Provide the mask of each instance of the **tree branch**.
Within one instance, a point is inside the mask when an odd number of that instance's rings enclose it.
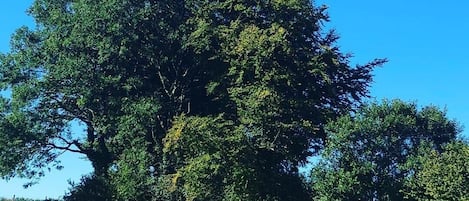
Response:
[[[70,147],[75,144],[74,143],[70,143],[66,145],[68,146],[60,146],[53,143],[49,143],[45,145],[48,146],[54,149],[63,150],[73,152],[75,153],[86,154],[85,151],[81,150],[73,149]]]

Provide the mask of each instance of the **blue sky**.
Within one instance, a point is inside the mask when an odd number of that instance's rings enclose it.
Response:
[[[325,0],[317,1],[328,5],[331,22],[326,26],[335,28],[341,37],[338,44],[344,52],[351,52],[354,56],[352,63],[363,63],[374,58],[389,58],[388,63],[375,71],[375,79],[371,89],[371,95],[379,100],[383,98],[398,98],[409,101],[415,101],[420,105],[426,105],[433,104],[447,109],[449,117],[457,119],[462,125],[469,125],[469,95],[467,89],[469,85],[469,38],[469,14],[466,10],[469,6],[469,1],[439,1],[433,0],[425,1],[421,0],[413,1],[400,0],[388,1],[380,1],[366,0],[354,1]]]
[[[42,199],[47,198],[58,198],[66,193],[69,187],[68,182],[69,180],[78,182],[82,175],[91,172],[91,164],[80,155],[75,153],[64,153],[60,159],[65,168],[61,171],[53,170],[40,180],[39,184],[33,186],[25,190],[22,186],[28,180],[17,179],[13,179],[7,182],[0,180],[0,197],[12,198],[12,196]],[[0,52],[5,53],[9,48],[10,37],[16,28],[24,25],[35,28],[34,27],[33,19],[25,14],[27,9],[32,3],[32,0],[13,0],[9,1],[2,1],[0,4]],[[77,132],[82,132],[82,128],[78,126],[74,126],[74,130]]]
[[[388,58],[390,62],[374,72],[375,79],[371,89],[371,95],[378,100],[385,98],[398,98],[408,101],[415,101],[420,105],[427,105],[431,104],[446,108],[450,118],[455,118],[463,125],[469,125],[469,109],[466,105],[469,101],[469,95],[465,88],[469,85],[469,52],[465,49],[469,47],[469,42],[466,38],[469,34],[469,14],[467,10],[469,6],[469,1],[454,1],[418,0],[414,1],[402,0],[387,1],[365,0],[355,1],[333,0],[322,0],[316,2],[328,5],[331,22],[327,23],[327,27],[336,29],[341,37],[338,44],[344,52],[353,53],[352,64],[363,64],[375,58]],[[22,197],[39,198],[51,197],[56,198],[64,194],[68,187],[67,180],[78,181],[81,175],[91,172],[91,165],[77,154],[65,154],[61,159],[65,168],[61,171],[53,171],[44,178],[36,185],[27,189],[21,187],[25,180],[13,179],[8,182],[0,181],[0,197],[10,197],[14,195]],[[0,8],[0,52],[8,51],[9,38],[15,28],[24,25],[33,26],[33,20],[24,13],[30,3],[30,0],[20,1],[2,1]]]

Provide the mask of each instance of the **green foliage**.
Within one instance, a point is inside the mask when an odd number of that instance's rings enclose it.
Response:
[[[168,190],[183,192],[187,200],[308,200],[309,196],[297,175],[282,171],[265,163],[269,159],[260,159],[253,150],[254,146],[251,141],[246,141],[246,128],[237,126],[231,121],[226,121],[221,115],[216,117],[188,117],[182,116],[175,120],[173,128],[169,130],[168,134],[165,139],[165,158],[168,165],[173,165],[174,171],[171,175]]]
[[[184,193],[187,200],[222,200],[225,196],[225,188],[233,187],[233,182],[230,175],[232,168],[237,168],[237,160],[242,160],[244,150],[247,146],[242,142],[243,137],[241,132],[235,128],[232,122],[224,120],[222,116],[214,117],[191,117],[181,116],[174,121],[173,127],[169,130],[164,142],[165,161],[170,178],[170,185],[167,187],[169,191],[180,191]]]
[[[417,165],[418,169],[413,177],[408,178],[405,182],[406,189],[403,191],[406,197],[416,200],[469,200],[469,147],[467,143],[456,141],[445,146],[442,153],[435,150],[428,149],[428,147],[422,147],[421,154],[416,157]]]
[[[122,153],[110,173],[111,177],[110,181],[116,190],[116,197],[120,200],[124,200],[128,201],[135,200],[151,200],[153,193],[154,180],[151,174],[151,157],[146,150],[145,147],[138,147],[146,143],[136,143],[136,145],[128,148]]]
[[[111,186],[107,178],[106,178],[92,174],[90,175],[84,176],[78,184],[72,183],[71,184],[70,192],[69,192],[64,196],[64,200],[67,201],[112,201],[117,200],[115,197],[115,190],[113,186]]]
[[[92,162],[95,172],[72,190],[69,199],[81,198],[86,189],[101,185],[106,186],[103,199],[144,200],[309,200],[310,193],[298,172],[298,167],[307,163],[306,159],[322,147],[326,136],[323,125],[354,108],[362,97],[366,97],[372,78],[371,71],[385,60],[377,60],[362,66],[350,67],[347,55],[342,54],[334,44],[338,37],[321,29],[321,24],[326,21],[325,8],[316,6],[305,0],[273,1],[137,0],[133,1],[59,0],[36,0],[30,10],[37,23],[36,29],[22,28],[12,37],[12,51],[0,57],[1,90],[12,90],[12,97],[1,102],[0,135],[0,175],[9,178],[17,175],[33,178],[43,175],[42,170],[50,165],[60,167],[55,161],[64,150],[84,154]],[[81,122],[87,129],[82,137],[70,131],[71,122]]]
[[[423,108],[419,110],[415,104],[394,100],[381,103],[372,103],[364,106],[355,113],[344,116],[329,124],[327,128],[329,133],[327,146],[323,152],[323,159],[312,173],[313,188],[317,200],[405,200],[402,192],[405,179],[412,176],[416,169],[411,167],[407,164],[418,152],[420,145],[431,143],[430,149],[436,151],[441,150],[443,145],[455,139],[459,131],[457,124],[447,118],[445,112],[431,106]]]

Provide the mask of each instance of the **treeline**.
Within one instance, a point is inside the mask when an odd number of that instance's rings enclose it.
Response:
[[[0,201],[58,201],[60,200],[52,199],[46,199],[42,200],[38,199],[20,198],[14,198],[10,199],[4,198],[0,198]]]
[[[57,158],[65,151],[83,154],[91,161],[94,172],[72,186],[64,200],[175,200],[247,200],[252,201],[329,200],[467,200],[468,170],[467,144],[457,138],[460,128],[455,121],[448,119],[445,112],[435,107],[422,107],[397,100],[378,102],[366,102],[374,68],[385,63],[386,59],[378,59],[363,65],[351,66],[348,55],[341,52],[336,44],[337,34],[322,27],[328,20],[325,7],[318,7],[308,0],[229,0],[217,1],[195,0],[123,0],[119,1],[89,0],[35,0],[28,13],[36,19],[36,28],[19,28],[12,38],[10,52],[0,55],[0,87],[12,94],[0,99],[0,174],[3,178],[20,177],[36,179],[46,174],[47,168],[62,168]],[[308,157],[320,155],[322,159],[308,177],[300,173],[298,169],[308,164]],[[83,134],[72,132],[72,123],[80,123],[86,127]]]

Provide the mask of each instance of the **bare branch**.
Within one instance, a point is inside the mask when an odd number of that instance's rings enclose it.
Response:
[[[159,68],[158,71],[158,75],[160,79],[160,81],[162,85],[163,89],[167,95],[168,97],[172,97],[171,96],[166,86],[166,83],[163,76],[161,72],[161,68]]]
[[[70,151],[71,152],[85,154],[85,151],[81,150],[73,149],[70,147],[75,144],[71,143],[72,144],[67,144],[67,146],[59,146],[53,143],[49,143],[45,145],[48,146],[54,149],[62,150],[66,151]]]
[[[73,144],[77,149],[78,147],[78,151],[80,151],[84,153],[85,152],[87,151],[82,147],[82,145],[78,140],[74,139],[71,141],[68,140],[61,136],[57,136],[57,138],[63,141],[67,146],[69,149]],[[53,144],[52,142],[51,144]]]

